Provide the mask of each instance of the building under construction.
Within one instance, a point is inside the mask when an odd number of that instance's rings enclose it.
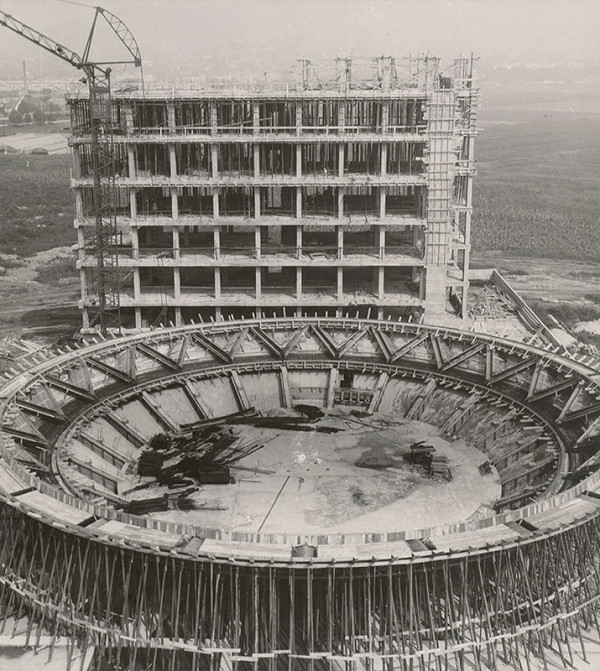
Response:
[[[115,281],[106,289],[123,325],[139,327],[170,322],[176,325],[206,318],[317,314],[418,318],[424,313],[429,322],[449,310],[461,314],[467,296],[474,142],[478,93],[472,59],[458,59],[442,74],[437,58],[422,56],[413,58],[338,59],[328,66],[299,61],[296,82],[224,83],[113,91],[111,128],[116,192],[116,233],[109,246]],[[93,272],[97,264],[88,96],[71,96],[73,171],[84,327],[93,326],[98,294]]]

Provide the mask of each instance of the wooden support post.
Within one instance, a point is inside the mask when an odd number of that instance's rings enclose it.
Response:
[[[288,370],[285,366],[280,369],[280,383],[283,407],[289,408],[293,407],[293,405],[290,388]]]
[[[326,408],[329,409],[333,408],[335,400],[335,389],[337,385],[339,372],[337,368],[332,367],[329,372],[327,392],[326,391],[325,404]]]
[[[374,389],[374,392],[369,405],[367,412],[370,414],[377,412],[385,389],[389,380],[389,374],[385,372],[380,373],[380,374]]]
[[[245,410],[249,408],[250,404],[240,376],[237,371],[233,370],[230,374],[230,378],[233,390],[241,410]]]

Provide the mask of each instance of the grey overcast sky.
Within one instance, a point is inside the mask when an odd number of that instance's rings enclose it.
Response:
[[[502,64],[586,64],[597,68],[600,63],[600,0],[100,0],[102,6],[119,16],[128,26],[139,43],[147,72],[160,78],[181,75],[236,75],[240,77],[285,72],[298,57],[333,58],[339,55],[366,56],[385,54],[400,56],[427,51],[446,60],[475,51],[487,68]],[[0,0],[1,9],[77,51],[83,47],[97,0]],[[0,77],[19,76],[22,60],[26,59],[31,76],[38,76],[41,67],[46,77],[69,75],[69,68],[4,28],[0,28]],[[117,51],[100,38],[98,44],[112,59]]]

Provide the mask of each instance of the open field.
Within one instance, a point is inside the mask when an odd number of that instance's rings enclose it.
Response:
[[[0,204],[1,220],[0,253],[27,256],[56,247],[73,244],[77,239],[73,225],[73,213],[72,198],[69,187],[70,173],[70,157],[63,155],[54,156],[18,155],[0,155]]]
[[[600,115],[573,115],[569,113],[553,113],[550,117],[538,112],[513,112],[513,121],[506,123],[489,123],[477,140],[476,149],[478,174],[474,184],[472,243],[475,251],[498,250],[517,255],[600,260],[600,216],[598,209],[597,195],[600,188]]]

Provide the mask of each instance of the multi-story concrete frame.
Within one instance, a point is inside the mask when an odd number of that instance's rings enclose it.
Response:
[[[309,61],[300,61],[295,85],[258,82],[251,84],[218,83],[166,90],[120,90],[113,94],[115,181],[118,188],[119,264],[121,276],[120,306],[124,324],[139,327],[160,321],[178,324],[201,318],[318,314],[384,317],[403,315],[434,320],[450,308],[461,312],[467,296],[473,162],[477,92],[472,59],[459,59],[442,75],[437,58],[394,59],[385,57],[369,61],[370,75],[361,78],[358,62],[339,58],[330,71],[317,70]],[[84,327],[89,327],[96,299],[92,280],[94,267],[89,138],[77,133],[89,105],[85,96],[71,96],[73,168]]]

